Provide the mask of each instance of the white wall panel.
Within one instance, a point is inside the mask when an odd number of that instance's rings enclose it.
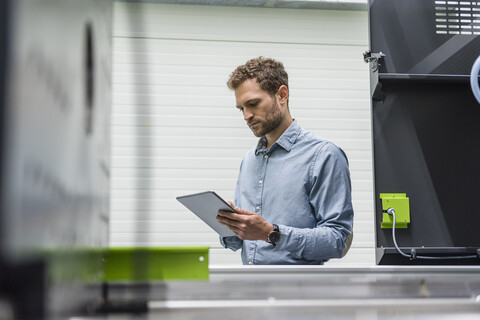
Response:
[[[335,11],[176,5],[116,2],[114,11],[111,211],[110,246],[183,246],[210,245],[210,263],[217,265],[241,264],[239,252],[234,253],[219,246],[218,236],[175,200],[175,196],[207,190],[214,190],[227,199],[232,199],[241,158],[257,141],[245,124],[240,113],[236,110],[234,96],[225,83],[233,69],[250,58],[262,55],[283,61],[289,75],[291,113],[303,127],[338,144],[347,154],[350,163],[355,214],[355,235],[351,251],[344,259],[328,262],[332,264],[374,264],[373,194],[368,69],[362,60],[362,54],[367,48],[367,13],[356,11]]]

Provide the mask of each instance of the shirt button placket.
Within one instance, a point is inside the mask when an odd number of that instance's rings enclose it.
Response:
[[[263,179],[266,169],[266,167],[265,154],[264,154],[261,161],[261,167],[260,174],[257,181],[257,189],[255,203],[256,203],[255,207],[255,211],[256,213],[261,214],[260,210],[261,210],[262,199],[263,187]]]
[[[262,214],[260,212],[262,204],[262,197],[263,193],[264,179],[266,171],[267,161],[269,157],[268,153],[267,155],[266,153],[263,158],[264,158],[261,173],[261,175],[258,181],[258,189],[259,191],[258,204],[256,207],[256,212],[260,214]]]
[[[258,178],[258,182],[257,187],[258,185],[258,190],[255,209],[255,212],[261,215],[262,215],[262,206],[263,200],[262,202],[264,183],[265,181],[266,169],[268,161],[269,155],[265,154],[264,155],[262,161],[261,172],[260,170],[260,175]],[[256,241],[252,241],[250,251],[252,254],[251,258],[249,259],[248,264],[250,265],[254,264],[255,258],[255,253],[257,248]]]

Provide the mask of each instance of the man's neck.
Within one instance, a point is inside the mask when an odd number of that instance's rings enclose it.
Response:
[[[265,135],[267,142],[267,150],[269,150],[271,146],[275,143],[288,128],[293,122],[293,120],[291,116],[287,116],[278,127],[274,130]]]

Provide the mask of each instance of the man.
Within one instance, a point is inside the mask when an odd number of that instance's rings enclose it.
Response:
[[[302,129],[290,114],[288,103],[289,97],[288,76],[281,62],[259,56],[238,67],[231,75],[226,85],[235,92],[236,104],[254,135],[260,138],[258,144],[247,153],[241,163],[233,207],[237,213],[218,211],[217,220],[233,231],[236,236],[220,238],[222,245],[235,251],[242,247],[242,260],[244,264],[322,264],[331,258],[340,258],[352,229],[353,211],[351,201],[351,185],[347,159],[343,151],[332,143],[316,137],[311,133]]]

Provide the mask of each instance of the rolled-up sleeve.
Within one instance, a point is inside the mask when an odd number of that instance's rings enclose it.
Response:
[[[221,245],[225,248],[232,249],[230,250],[236,251],[242,247],[243,241],[239,238],[235,236],[230,236],[232,237],[220,237],[220,241]]]

